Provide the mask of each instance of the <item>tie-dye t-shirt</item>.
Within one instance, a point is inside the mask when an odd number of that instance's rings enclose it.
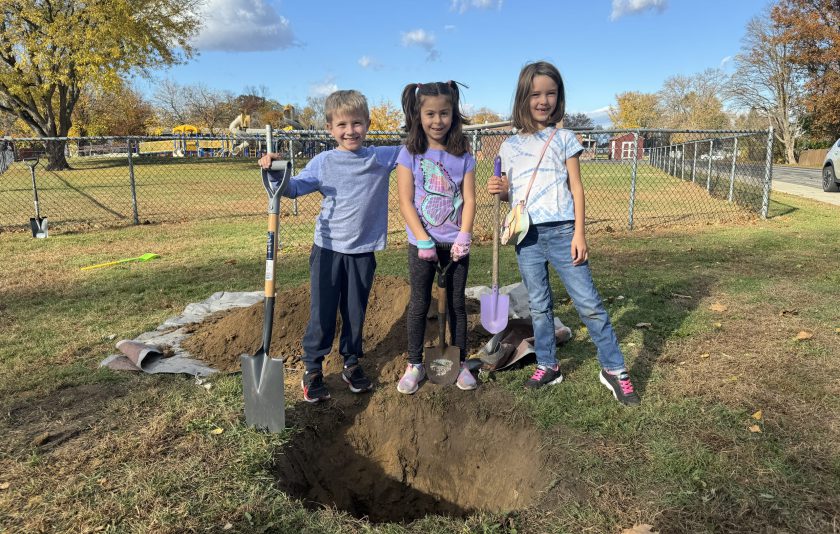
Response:
[[[412,171],[415,187],[414,204],[421,222],[427,232],[436,243],[454,243],[461,226],[461,218],[463,206],[462,185],[465,174],[475,169],[475,159],[468,152],[461,156],[454,156],[443,150],[429,149],[423,154],[413,155],[403,146],[397,158],[397,164],[402,165]],[[417,239],[406,225],[407,236],[410,243],[416,245]]]
[[[572,131],[559,129],[545,152],[528,198],[527,209],[532,224],[571,220],[575,218],[573,199],[569,188],[568,173],[565,163],[567,159],[581,153],[583,148]],[[510,201],[512,205],[523,199],[541,152],[554,127],[549,127],[535,134],[518,134],[509,138],[503,143],[499,153],[502,161],[502,172],[506,172],[510,182]]]

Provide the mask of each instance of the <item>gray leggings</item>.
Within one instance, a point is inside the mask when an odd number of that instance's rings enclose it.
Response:
[[[411,297],[408,305],[407,316],[408,356],[409,363],[416,364],[422,363],[427,313],[429,309],[433,288],[437,296],[437,272],[434,263],[420,259],[417,254],[417,246],[408,244],[408,261],[411,290]],[[449,344],[460,348],[460,357],[462,361],[466,358],[467,319],[464,294],[469,266],[469,255],[456,262],[447,273],[447,317],[449,325]],[[444,267],[450,263],[450,246],[438,246],[436,250],[440,264]]]

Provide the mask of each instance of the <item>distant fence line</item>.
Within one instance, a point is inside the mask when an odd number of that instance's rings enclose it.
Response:
[[[67,228],[76,231],[97,227],[263,215],[267,206],[256,161],[267,150],[265,134],[252,133],[247,135],[51,138],[67,142],[65,153],[72,170],[52,171],[42,164],[33,167],[42,216],[49,217],[51,236]],[[587,130],[575,131],[585,149],[579,160],[586,194],[588,228],[618,229],[733,220],[749,214],[767,216],[771,179],[772,131],[641,130]],[[37,138],[0,139],[0,231],[24,230],[34,213],[32,169],[23,160],[46,162],[45,139]],[[467,131],[476,160],[477,204],[475,231],[480,237],[492,234],[492,200],[485,187],[501,143],[515,132],[481,127]],[[272,150],[289,159],[298,173],[315,154],[336,147],[326,131],[275,131]],[[281,208],[283,240],[287,243],[311,242],[314,220],[320,209],[320,195],[310,195],[294,200],[284,199]],[[393,172],[389,203],[389,231],[398,241],[403,233]],[[403,133],[374,131],[368,133],[367,143],[385,145],[402,143]]]

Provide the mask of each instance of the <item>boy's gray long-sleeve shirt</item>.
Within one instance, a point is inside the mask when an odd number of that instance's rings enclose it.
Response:
[[[354,152],[335,149],[323,152],[315,156],[298,175],[291,180],[283,196],[293,198],[317,191],[322,194],[321,209],[316,221],[314,243],[320,247],[347,254],[364,253],[385,249],[387,233],[389,176],[395,165],[400,146],[366,147]]]

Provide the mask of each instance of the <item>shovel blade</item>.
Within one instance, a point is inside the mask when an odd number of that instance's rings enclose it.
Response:
[[[442,350],[440,347],[431,347],[426,349],[425,354],[424,362],[426,374],[429,380],[433,383],[443,385],[449,385],[455,382],[460,371],[460,351],[457,347],[449,346]]]
[[[30,218],[30,225],[32,232],[33,237],[38,238],[45,238],[48,236],[47,227],[47,218],[46,217],[42,218]]]
[[[500,295],[497,288],[489,294],[481,295],[480,299],[481,321],[482,326],[491,334],[495,334],[504,330],[508,323],[509,305],[509,295]]]
[[[240,358],[242,372],[246,422],[249,426],[265,429],[273,433],[281,432],[285,426],[284,372],[282,359],[271,358],[261,349],[253,357],[243,353]]]

